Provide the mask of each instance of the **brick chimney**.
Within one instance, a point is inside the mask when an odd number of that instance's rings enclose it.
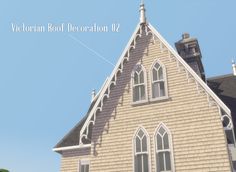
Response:
[[[176,48],[178,53],[189,65],[199,76],[201,78],[205,81],[205,74],[204,69],[201,58],[203,58],[202,57],[198,41],[196,38],[191,38],[189,33],[185,33],[182,35],[182,39],[175,43]]]

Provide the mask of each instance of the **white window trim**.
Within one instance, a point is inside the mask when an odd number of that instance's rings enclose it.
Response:
[[[132,104],[133,105],[143,104],[148,102],[148,96],[147,92],[148,90],[147,85],[148,87],[147,82],[147,73],[145,68],[144,67],[141,63],[137,63],[133,69],[132,71],[131,78],[131,85],[132,83],[131,88]],[[141,66],[143,72],[144,78],[145,94],[145,98],[144,100],[134,101],[133,93],[134,89],[134,74],[136,70],[137,65],[138,66]]]
[[[150,145],[150,137],[148,133],[144,127],[143,126],[139,126],[135,131],[133,135],[132,144],[133,150],[132,154],[133,158],[133,172],[135,172],[135,162],[136,148],[135,150],[136,146],[136,136],[138,133],[141,128],[142,130],[145,134],[147,138],[147,146],[148,160],[148,164],[149,172],[152,172],[151,165],[151,160]]]
[[[81,166],[84,165],[89,165],[89,172],[90,170],[90,160],[86,159],[81,159],[80,161],[79,159],[78,168],[78,172],[81,172]]]
[[[168,88],[167,75],[165,66],[160,60],[156,59],[152,64],[150,70],[149,69],[150,73],[149,71],[150,83],[150,91],[151,95],[150,96],[150,100],[151,102],[165,100],[165,99],[169,99]],[[160,63],[158,64],[162,67],[163,71],[163,79],[165,87],[165,96],[153,98],[153,91],[152,87],[153,81],[153,73],[152,71],[156,63]]]
[[[161,122],[155,130],[154,137],[153,135],[154,149],[154,153],[155,161],[154,159],[155,168],[155,172],[157,172],[157,166],[156,162],[157,156],[156,157],[157,149],[157,143],[156,139],[159,128],[162,127],[165,129],[168,134],[169,138],[169,146],[171,162],[171,169],[173,170],[169,171],[165,171],[168,172],[175,172],[175,168],[174,157],[173,148],[172,135],[170,131],[166,125],[162,122]]]

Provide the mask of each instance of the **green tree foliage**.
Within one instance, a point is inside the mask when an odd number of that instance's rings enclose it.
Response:
[[[0,172],[10,172],[8,170],[4,169],[0,169]]]

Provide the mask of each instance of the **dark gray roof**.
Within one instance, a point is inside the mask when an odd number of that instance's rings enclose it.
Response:
[[[80,131],[86,119],[85,116],[69,133],[57,144],[54,148],[66,147],[71,146],[79,145],[80,135]]]
[[[80,121],[76,126],[69,131],[67,135],[64,136],[62,140],[58,143],[57,144],[54,148],[57,148],[66,147],[79,145],[80,137],[80,131],[84,124],[86,120],[88,115],[96,102],[96,100],[94,100],[91,104],[87,113]],[[85,143],[89,143],[88,141]]]
[[[207,79],[208,86],[214,91],[217,95],[226,105],[231,110],[231,114],[233,119],[234,125],[236,128],[236,76],[235,76],[231,74],[230,75],[226,75],[210,78]],[[235,127],[235,131],[236,133],[236,129]]]

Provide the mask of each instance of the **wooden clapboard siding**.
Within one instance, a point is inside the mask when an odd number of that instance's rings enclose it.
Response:
[[[90,159],[90,172],[133,172],[133,137],[135,132],[140,126],[144,127],[149,135],[151,172],[155,172],[155,155],[154,134],[155,130],[162,121],[171,132],[172,136],[175,167],[175,172],[206,172],[210,171],[219,172],[230,172],[230,165],[226,142],[218,108],[217,106],[209,106],[206,94],[203,92],[198,92],[194,79],[188,81],[185,71],[178,69],[176,61],[172,58],[170,59],[167,51],[162,51],[158,41],[154,43],[150,36],[144,36],[137,40],[136,49],[132,50],[130,60],[125,64],[123,73],[119,74],[117,84],[112,90],[110,96],[105,103],[102,112],[97,115],[97,119],[93,129],[91,150],[86,153],[79,151],[63,151],[61,172],[78,172],[78,161],[81,159]],[[151,94],[150,69],[153,63],[157,59],[162,62],[165,66],[167,74],[168,92],[169,98],[161,101],[150,102]],[[139,104],[133,105],[132,100],[132,95],[131,74],[132,70],[137,63],[141,63],[146,68],[147,84],[147,88],[149,101],[144,104]]]

